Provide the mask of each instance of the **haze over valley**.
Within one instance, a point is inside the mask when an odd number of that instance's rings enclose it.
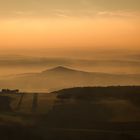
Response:
[[[0,0],[0,140],[140,140],[140,0]]]

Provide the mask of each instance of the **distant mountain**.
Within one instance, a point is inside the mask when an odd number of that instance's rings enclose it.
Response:
[[[88,72],[77,70],[61,66],[56,67],[51,69],[48,69],[39,73],[27,73],[14,76],[7,77],[0,80],[0,87],[3,88],[16,88],[29,91],[38,90],[42,91],[46,90],[50,91],[57,90],[65,88],[75,87],[82,86],[100,86],[119,85],[140,85],[140,75],[135,75],[129,74],[125,75],[121,74],[112,74],[104,73]]]
[[[70,73],[81,72],[78,70],[76,70],[69,68],[61,66],[60,66],[47,70],[43,71],[42,74],[51,73],[49,72],[54,73]]]
[[[61,71],[77,71],[66,67],[60,66],[59,66],[45,71],[43,72],[54,71],[56,72],[57,71],[63,72]]]
[[[71,74],[74,75],[72,74],[82,75],[80,74],[85,75],[91,75],[89,74],[94,75],[92,74],[99,75],[112,75],[107,73],[94,72],[90,72],[78,70],[66,67],[60,66],[57,67],[55,67],[51,69],[47,69],[47,70],[41,72],[40,74],[42,75],[55,74],[59,74],[57,75],[62,74],[66,74],[66,75]]]

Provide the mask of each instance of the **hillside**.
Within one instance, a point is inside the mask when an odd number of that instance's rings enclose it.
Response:
[[[111,86],[107,87],[80,87],[65,89],[53,92],[49,94],[40,94],[34,93],[26,94],[25,92],[20,106],[19,102],[23,94],[0,94],[0,115],[0,123],[1,137],[5,140],[7,140],[5,136],[13,140],[19,139],[20,135],[24,135],[22,139],[53,140],[58,140],[58,138],[63,140],[67,139],[72,140],[108,140],[136,140],[140,139],[140,86]],[[35,106],[35,97],[37,97],[37,103]],[[33,107],[36,107],[35,111]],[[16,134],[17,131],[19,135]]]
[[[54,92],[57,96],[58,101],[55,105],[54,109],[51,113],[59,112],[57,116],[59,118],[58,120],[62,123],[59,119],[66,120],[67,120],[68,123],[71,119],[76,122],[74,123],[77,124],[79,120],[79,126],[81,121],[78,119],[83,119],[83,122],[88,116],[88,121],[94,122],[92,121],[111,122],[133,122],[137,121],[140,122],[140,87],[138,86],[111,86],[109,87],[85,87],[81,88],[81,87],[66,89]],[[74,116],[68,117],[71,114],[75,114]],[[77,119],[77,115],[79,116]],[[56,124],[58,123],[60,122],[56,122]],[[88,125],[90,124],[89,122]]]

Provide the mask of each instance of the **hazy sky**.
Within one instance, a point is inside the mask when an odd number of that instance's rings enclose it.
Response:
[[[32,49],[65,48],[80,48],[93,49],[98,48],[102,49],[110,48],[135,49],[139,49],[140,47],[140,0],[0,0],[0,50],[17,49]]]

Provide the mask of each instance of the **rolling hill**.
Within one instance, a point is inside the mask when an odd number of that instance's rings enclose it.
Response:
[[[26,91],[52,91],[61,89],[65,88],[76,87],[81,86],[79,87],[90,86],[101,86],[120,85],[140,85],[140,75],[136,74],[112,74],[104,73],[92,72],[88,72],[82,71],[60,66],[54,68],[43,71],[39,73],[28,73],[10,76],[5,78],[2,78],[0,81],[0,87],[3,88],[17,88]]]

